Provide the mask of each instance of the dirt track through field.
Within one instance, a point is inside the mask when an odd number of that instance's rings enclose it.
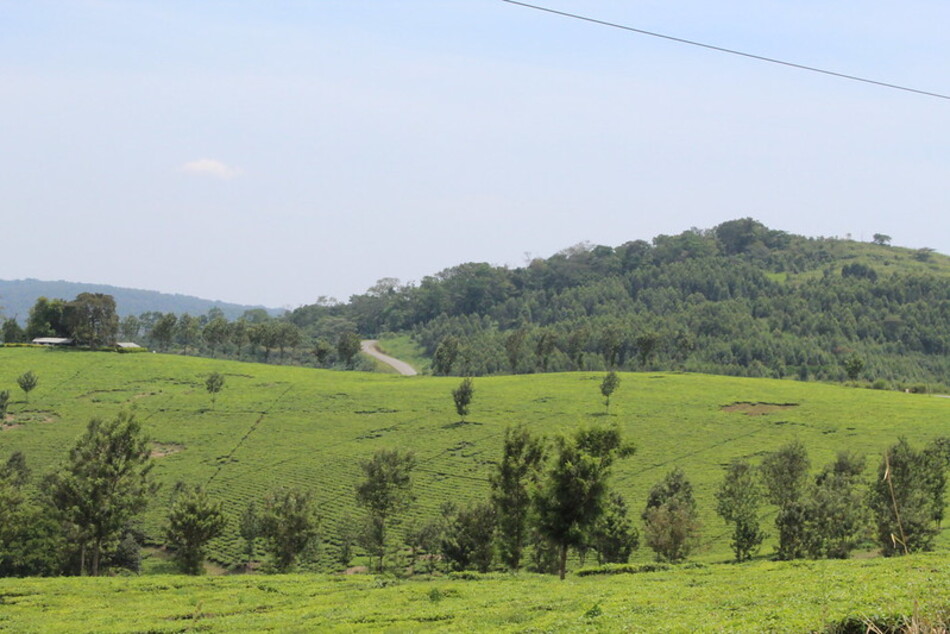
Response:
[[[363,340],[361,343],[361,351],[394,368],[400,374],[406,376],[412,376],[417,375],[417,371],[408,364],[395,358],[389,356],[381,352],[379,349],[377,340]]]

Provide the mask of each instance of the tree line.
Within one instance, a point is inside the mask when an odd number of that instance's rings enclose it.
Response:
[[[347,568],[361,551],[377,571],[527,570],[565,576],[572,553],[582,565],[593,555],[599,564],[626,563],[642,540],[627,501],[610,482],[616,462],[635,456],[635,449],[613,426],[590,426],[545,439],[522,425],[506,428],[500,455],[488,470],[489,495],[466,505],[444,502],[437,517],[406,522],[416,500],[412,476],[418,464],[412,451],[381,449],[360,463],[361,478],[352,491],[360,516],[343,518],[334,534],[326,536],[313,491],[281,487],[248,504],[237,521],[245,546],[244,568],[266,553],[264,569],[283,573],[312,558],[321,541],[334,544],[334,566]],[[805,446],[796,441],[765,455],[758,466],[739,458],[727,465],[716,493],[716,512],[732,530],[731,543],[737,562],[754,556],[768,534],[762,525],[766,503],[775,510],[776,559],[845,558],[858,548],[878,548],[886,557],[931,549],[943,519],[950,454],[950,438],[937,438],[918,451],[903,438],[885,451],[872,481],[865,476],[866,458],[845,451],[814,475]],[[121,569],[138,570],[144,537],[140,517],[159,489],[152,472],[152,445],[134,416],[123,412],[110,421],[92,419],[56,471],[35,480],[24,455],[15,451],[0,468],[0,576],[101,574]],[[700,544],[702,530],[692,485],[684,470],[675,467],[651,488],[639,516],[643,541],[661,562],[683,562]],[[202,572],[208,544],[223,533],[228,520],[221,504],[199,486],[177,483],[164,522],[163,539],[181,573],[196,574]],[[607,376],[601,386],[606,408],[617,385]],[[459,412],[469,406],[473,388],[469,381],[466,399],[455,399]]]

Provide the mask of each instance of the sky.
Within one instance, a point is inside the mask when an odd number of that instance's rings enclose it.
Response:
[[[583,241],[613,246],[748,216],[789,233],[870,240],[874,233],[890,234],[895,245],[950,251],[950,102],[745,59],[552,15],[497,0],[207,0],[0,0],[0,277],[89,282],[179,293],[232,302],[291,308],[328,296],[344,300],[387,276],[409,283],[466,261],[516,267]],[[950,4],[944,0],[719,0],[534,0],[547,7],[729,48],[950,95]]]

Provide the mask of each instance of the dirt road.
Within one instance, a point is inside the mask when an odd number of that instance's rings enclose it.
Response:
[[[361,351],[394,368],[400,374],[406,376],[413,376],[417,374],[416,370],[406,363],[397,359],[384,354],[378,349],[378,340],[363,340],[361,343]]]

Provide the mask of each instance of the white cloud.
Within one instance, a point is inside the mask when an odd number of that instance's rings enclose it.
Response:
[[[185,163],[181,168],[185,172],[202,175],[207,175],[226,180],[232,179],[244,173],[240,168],[229,166],[217,160],[207,158],[203,158]]]

